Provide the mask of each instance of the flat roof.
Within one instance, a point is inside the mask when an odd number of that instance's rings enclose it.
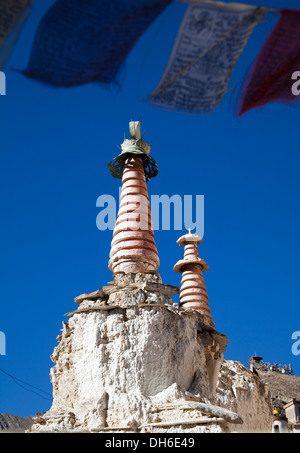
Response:
[[[294,399],[291,399],[288,403],[283,406],[283,409],[285,409],[291,406],[292,405],[300,405],[300,401],[293,398]]]

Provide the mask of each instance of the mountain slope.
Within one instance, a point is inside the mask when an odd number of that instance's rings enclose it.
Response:
[[[257,372],[262,382],[269,385],[273,407],[277,409],[284,414],[283,406],[293,398],[300,401],[300,377],[281,373],[277,372],[257,370]]]
[[[28,430],[33,423],[33,421],[32,417],[23,417],[2,413],[4,414],[0,414],[0,431],[6,430],[8,432],[24,432],[27,428]]]

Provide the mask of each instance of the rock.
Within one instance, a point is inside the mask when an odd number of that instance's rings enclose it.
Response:
[[[300,400],[300,377],[294,375],[290,375],[277,372],[259,370],[258,375],[263,383],[269,386],[273,408],[275,408],[283,415],[285,415],[285,411],[282,407],[286,404],[293,398]]]
[[[228,360],[224,360],[221,367],[217,385],[216,398],[216,403],[220,406],[228,409],[238,414],[243,419],[243,424],[238,427],[231,427],[233,430],[241,432],[271,432],[273,419],[273,412],[269,387],[264,384],[257,375],[256,375],[239,362]]]
[[[91,293],[83,294],[79,296],[74,299],[75,303],[81,304],[84,300],[88,300],[103,299],[103,298],[106,299],[107,297],[105,293],[101,290],[97,290]]]
[[[222,418],[227,421],[233,423],[238,424],[242,424],[243,422],[242,418],[236,413],[224,408],[210,404],[203,403],[199,402],[189,401],[182,401],[179,402],[168,404],[159,408],[160,410],[169,409],[193,410],[196,410],[203,414],[206,414],[220,418]]]

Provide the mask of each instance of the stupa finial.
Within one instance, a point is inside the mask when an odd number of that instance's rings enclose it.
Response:
[[[121,180],[123,172],[125,160],[127,155],[130,154],[138,155],[142,159],[144,166],[145,177],[147,182],[158,174],[158,169],[155,161],[149,154],[151,150],[151,146],[146,142],[145,142],[141,136],[140,128],[141,126],[139,121],[131,121],[129,124],[130,139],[126,139],[125,136],[121,148],[122,152],[116,157],[108,163],[108,167],[112,176]]]

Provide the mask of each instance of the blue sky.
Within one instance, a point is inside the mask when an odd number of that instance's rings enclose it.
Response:
[[[120,182],[111,177],[106,164],[118,153],[130,120],[140,119],[146,140],[153,144],[151,153],[159,167],[159,175],[148,183],[149,194],[205,195],[205,235],[198,254],[208,262],[210,269],[204,274],[212,314],[217,330],[228,336],[226,359],[238,360],[247,366],[249,357],[257,353],[267,361],[291,364],[296,375],[300,375],[300,357],[292,354],[292,332],[300,330],[299,307],[299,236],[300,218],[299,185],[299,109],[280,104],[269,105],[260,111],[250,111],[240,121],[233,114],[233,96],[228,92],[218,110],[206,116],[193,116],[162,111],[144,101],[155,87],[163,70],[185,6],[178,3],[168,11],[143,35],[127,60],[121,93],[110,92],[95,84],[69,89],[52,89],[24,77],[12,68],[25,69],[28,60],[35,31],[40,19],[53,1],[37,1],[6,69],[7,95],[0,98],[1,126],[0,177],[1,215],[1,285],[0,330],[6,334],[6,356],[0,356],[0,368],[19,379],[52,394],[49,371],[53,364],[50,359],[67,312],[76,309],[74,297],[100,289],[113,277],[107,266],[113,231],[99,231],[96,226],[97,209],[96,200],[102,194],[118,195]],[[0,412],[24,416],[48,410],[52,404],[49,395],[32,393],[19,386],[7,375],[0,373]],[[180,275],[173,272],[173,266],[184,252],[175,242],[184,231],[156,231],[155,236],[161,263],[159,270],[164,283],[180,286]],[[230,81],[230,88],[238,87],[247,69],[256,56],[277,19],[269,14],[267,23],[257,26],[238,62]],[[295,0],[265,0],[263,6],[298,8]]]

